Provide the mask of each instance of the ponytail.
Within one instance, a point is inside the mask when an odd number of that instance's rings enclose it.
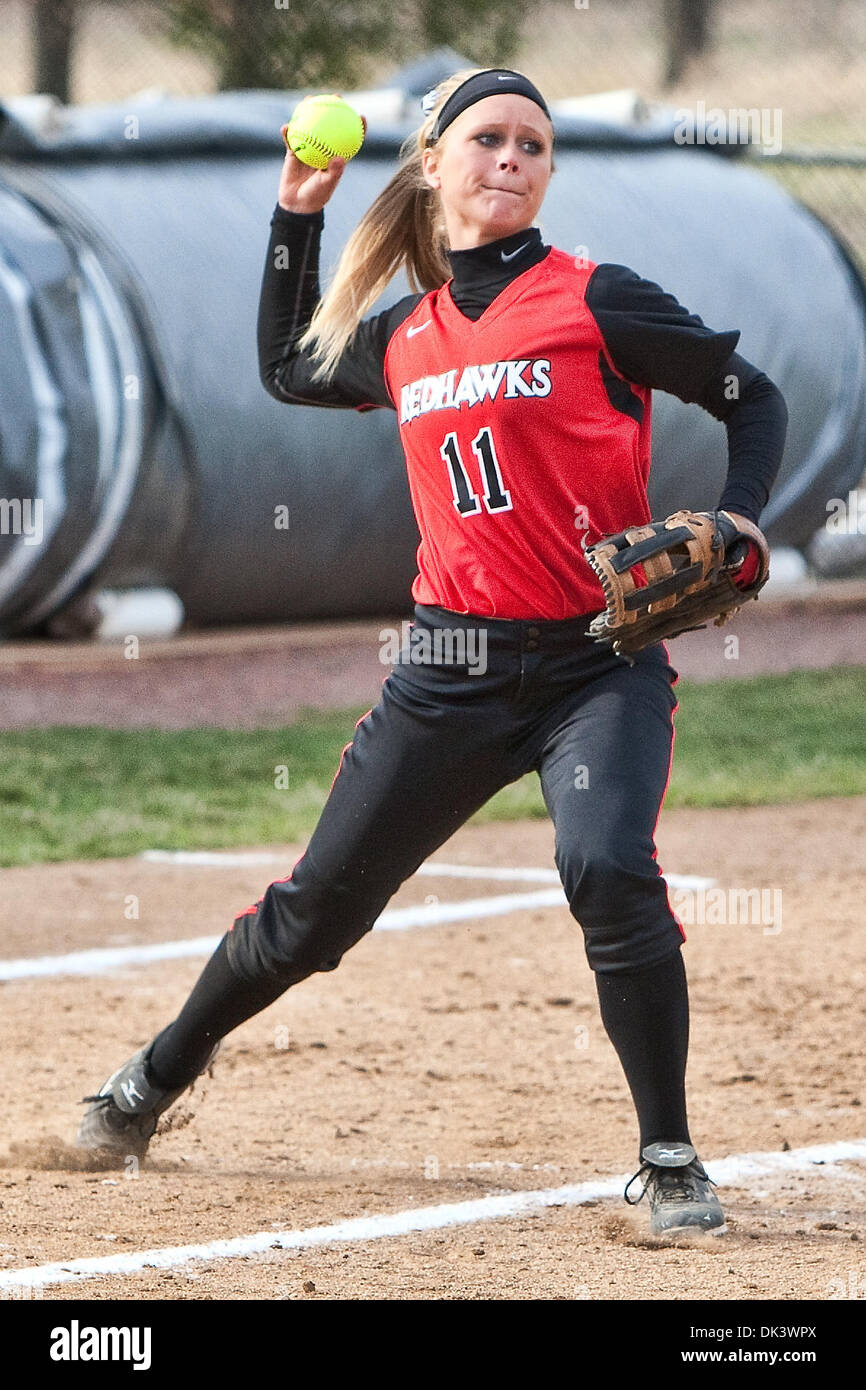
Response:
[[[296,346],[320,361],[311,379],[329,382],[358,325],[402,265],[413,293],[426,293],[443,285],[452,275],[447,256],[449,244],[438,190],[428,185],[423,175],[422,156],[438,113],[453,90],[480,69],[464,69],[452,75],[437,87],[437,103],[426,115],[423,124],[402,143],[399,168],[363,216],[344,247],[332,279]]]

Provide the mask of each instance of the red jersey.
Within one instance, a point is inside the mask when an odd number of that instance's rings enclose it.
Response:
[[[651,388],[626,383],[608,356],[601,331],[585,300],[586,285],[596,266],[552,247],[546,257],[510,282],[474,322],[455,306],[448,283],[423,296],[389,341],[384,360],[385,383],[396,409],[412,501],[421,537],[411,595],[416,602],[489,617],[561,619],[604,608],[602,588],[582,554],[582,543],[651,519],[646,489],[650,464]]]

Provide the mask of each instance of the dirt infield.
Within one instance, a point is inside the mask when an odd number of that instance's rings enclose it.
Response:
[[[371,1233],[315,1248],[232,1255],[44,1286],[44,1299],[274,1299],[827,1299],[866,1283],[866,1162],[818,1163],[721,1187],[730,1234],[694,1249],[650,1242],[645,1204],[631,1212],[617,1195],[454,1227],[439,1213],[431,1230],[388,1236],[375,1222],[384,1214],[604,1179],[635,1170],[633,1110],[614,1054],[602,1030],[580,936],[563,903],[395,931],[376,930],[346,956],[338,971],[306,981],[228,1037],[214,1066],[137,1172],[88,1170],[68,1145],[78,1120],[78,1101],[178,1011],[206,956],[130,966],[78,977],[45,975],[2,984],[7,1136],[0,1160],[1,1274],[57,1261],[107,1257],[272,1231],[295,1231],[367,1216]],[[690,924],[685,952],[692,1002],[690,1113],[694,1136],[707,1163],[743,1153],[776,1153],[864,1138],[862,1020],[864,973],[861,929],[866,797],[787,807],[664,812],[658,831],[659,861],[666,873],[707,875],[722,889],[782,890],[771,919]],[[222,934],[234,912],[289,870],[302,845],[275,849],[282,865],[202,867],[131,859],[4,870],[4,955],[7,960]],[[548,822],[462,828],[432,859],[445,866],[553,868],[553,828]],[[550,884],[425,874],[404,883],[389,910],[540,890]]]
[[[658,829],[659,863],[668,874],[705,876],[714,887],[674,903],[686,921],[692,1021],[689,1085],[692,1132],[707,1165],[746,1153],[791,1157],[789,1169],[750,1174],[742,1161],[721,1189],[729,1235],[691,1248],[650,1241],[645,1204],[631,1211],[608,1180],[635,1171],[636,1134],[625,1082],[602,1028],[578,929],[552,883],[553,827],[547,821],[463,827],[396,896],[387,910],[467,904],[458,920],[370,934],[333,973],[309,979],[227,1038],[210,1076],[178,1104],[141,1168],[98,1169],[70,1145],[85,1094],[177,1013],[210,950],[134,965],[119,954],[111,968],[78,975],[48,973],[2,982],[6,1137],[0,1148],[0,1299],[25,1293],[21,1271],[91,1258],[101,1262],[93,1276],[62,1283],[69,1270],[33,1276],[44,1299],[475,1299],[818,1300],[866,1295],[866,1158],[818,1161],[799,1152],[866,1138],[862,1036],[865,797],[738,811],[665,810]],[[234,727],[286,723],[302,706],[341,707],[374,702],[386,672],[378,657],[381,621],[190,634],[170,644],[142,644],[141,660],[126,661],[121,647],[21,642],[0,647],[4,727],[62,723],[176,727],[205,723]],[[304,845],[271,846],[271,863],[200,865],[127,859],[4,869],[4,957],[7,962],[106,948],[114,951],[221,935],[234,914],[290,869]],[[862,586],[832,585],[821,596],[757,605],[728,628],[678,638],[674,660],[683,677],[701,679],[863,660],[866,614]],[[302,1248],[278,1248],[266,1235],[219,1258],[211,1243],[285,1232]],[[203,1259],[168,1252],[157,1269],[139,1255],[193,1244],[206,1246]],[[550,1189],[545,1207],[515,1211],[521,1194]],[[312,1248],[308,1231],[363,1219]],[[474,869],[475,878],[429,872],[436,864]],[[761,903],[757,916],[736,915],[745,892]],[[498,916],[485,911],[506,893],[518,899]],[[588,1184],[599,1193],[577,1203],[570,1184]],[[525,880],[495,879],[496,868],[528,871]],[[431,1209],[425,1230],[410,1230],[420,1209]],[[725,651],[730,634],[741,639],[734,660]]]

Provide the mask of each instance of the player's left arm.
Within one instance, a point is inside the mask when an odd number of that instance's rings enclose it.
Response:
[[[715,332],[654,282],[643,279],[624,265],[600,264],[587,283],[586,302],[598,323],[610,361],[626,380],[673,394],[686,403],[696,403],[726,425],[729,467],[717,508],[733,515],[732,536],[736,531],[736,517],[743,517],[757,525],[782,462],[789,413],[783,395],[768,375],[734,351],[740,331]],[[736,579],[744,587],[753,579],[759,559],[752,544]]]

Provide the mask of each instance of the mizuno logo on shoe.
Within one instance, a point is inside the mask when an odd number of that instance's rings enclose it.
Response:
[[[419,326],[415,326],[407,328],[407,337],[413,336],[428,326],[433,321],[429,320]]]
[[[144,1095],[138,1091],[133,1081],[129,1080],[121,1084],[121,1090],[128,1104],[132,1105],[137,1100],[144,1100]]]

